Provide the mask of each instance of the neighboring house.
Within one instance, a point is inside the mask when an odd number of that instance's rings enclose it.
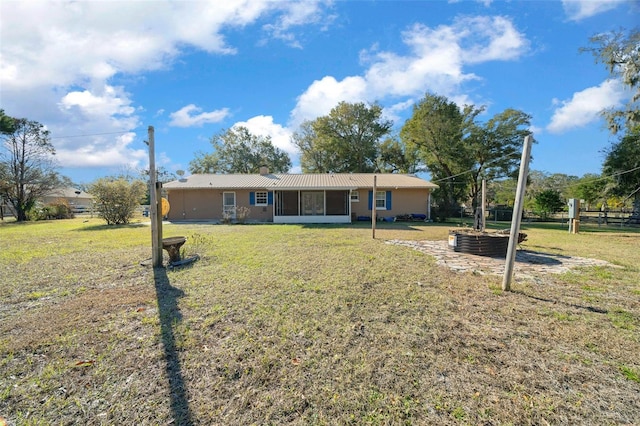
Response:
[[[65,200],[74,212],[80,212],[91,211],[93,204],[93,196],[85,192],[72,187],[68,187],[66,188],[60,188],[52,190],[51,192],[42,197],[41,202],[45,205],[58,202],[60,200]]]
[[[303,174],[271,174],[263,168],[260,174],[197,174],[164,184],[170,205],[169,220],[222,220],[224,215],[233,219],[241,207],[250,208],[249,222],[297,223],[345,223],[371,217],[371,207],[374,202],[373,188],[374,174],[351,173]],[[387,218],[409,214],[420,214],[430,220],[430,193],[439,186],[413,175],[401,174],[375,174],[377,182],[375,202],[377,216]]]

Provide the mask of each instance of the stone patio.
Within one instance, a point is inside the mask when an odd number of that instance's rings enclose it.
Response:
[[[434,257],[438,265],[447,267],[456,272],[464,273],[469,272],[493,275],[504,275],[505,258],[480,256],[453,251],[448,246],[448,241],[421,241],[387,240],[387,244],[406,246],[425,253]],[[613,267],[617,266],[602,260],[537,252],[526,250],[517,250],[514,268],[514,277],[521,278],[529,278],[549,274],[561,274],[580,267],[605,266]]]

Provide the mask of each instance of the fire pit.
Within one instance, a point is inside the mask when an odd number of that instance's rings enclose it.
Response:
[[[507,251],[509,239],[509,231],[487,232],[477,231],[471,229],[467,230],[449,230],[449,248],[457,252],[467,253],[481,256],[500,257],[505,257]],[[518,244],[526,239],[526,234],[519,232],[518,239]]]

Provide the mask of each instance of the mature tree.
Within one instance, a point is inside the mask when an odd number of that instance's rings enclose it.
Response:
[[[409,147],[394,137],[389,137],[383,141],[379,148],[380,150],[377,169],[383,172],[390,173],[408,173],[412,174],[422,170],[415,145]]]
[[[297,146],[301,154],[300,157],[301,168],[304,173],[325,173],[333,168],[335,161],[336,153],[331,151],[327,151],[325,142],[319,140],[319,137],[314,128],[315,121],[308,120],[303,122],[293,134],[291,139],[293,144]]]
[[[630,89],[632,93],[631,99],[621,108],[613,108],[602,112],[607,121],[610,131],[615,134],[624,129],[631,132],[640,125],[640,30],[636,28],[626,34],[623,30],[600,34],[594,36],[589,40],[593,46],[581,49],[592,53],[597,63],[604,63],[612,77],[621,80],[622,84]]]
[[[53,159],[55,152],[54,148],[50,141],[49,132],[42,124],[23,118],[19,119],[7,117],[3,111],[0,117],[2,129],[2,145],[0,149],[0,195],[10,203],[16,211],[17,221],[27,221],[27,213],[34,207],[37,200],[58,186],[59,177],[55,170]]]
[[[354,103],[340,102],[328,115],[319,117],[312,121],[303,123],[300,128],[292,137],[293,142],[301,151],[301,167],[304,172],[324,173],[329,172],[343,173],[348,172],[374,172],[377,168],[380,149],[380,139],[389,133],[393,123],[382,118],[382,107],[376,104],[368,105],[361,103]]]
[[[483,179],[490,181],[507,177],[516,177],[519,169],[521,154],[525,136],[530,135],[529,129],[531,117],[527,114],[521,111],[513,109],[507,109],[497,114],[483,124],[475,122],[477,115],[482,112],[485,108],[478,109],[467,106],[464,111],[465,119],[465,129],[464,150],[461,154],[468,156],[474,161],[471,171],[471,182],[469,196],[471,198],[473,207],[477,207]]]
[[[513,178],[508,178],[487,183],[487,199],[489,203],[498,206],[512,206],[514,205],[517,186],[517,180]]]
[[[606,197],[605,195],[607,186],[609,183],[609,178],[596,174],[591,174],[589,173],[584,175],[573,185],[572,185],[567,198],[577,198],[585,200],[586,208],[589,209],[593,209],[600,202],[605,201]]]
[[[415,147],[421,159],[431,174],[432,180],[439,185],[439,189],[434,192],[434,196],[439,204],[439,208],[444,215],[449,216],[457,209],[458,201],[464,199],[470,176],[468,172],[473,165],[473,159],[469,156],[464,154],[463,133],[465,118],[463,114],[455,103],[442,96],[428,94],[414,106],[412,116],[405,122],[400,135],[405,145],[411,149]]]
[[[274,146],[270,136],[259,136],[251,134],[247,128],[239,126],[231,128],[212,137],[211,141],[214,151],[210,154],[200,152],[196,154],[196,158],[190,162],[189,170],[193,173],[258,173],[261,166],[267,166],[271,172],[280,173],[287,173],[292,166],[291,160],[286,152]]]
[[[405,123],[400,135],[407,146],[416,146],[421,159],[431,173],[434,181],[440,185],[440,189],[434,193],[439,202],[447,206],[449,215],[460,202],[470,198],[473,206],[477,207],[482,179],[489,181],[514,176],[518,170],[520,155],[525,136],[529,134],[530,116],[518,110],[507,109],[491,118],[485,123],[478,123],[477,118],[485,109],[467,105],[461,110],[456,104],[441,96],[427,94],[424,99],[414,106],[413,116]]]
[[[605,161],[603,165],[603,174],[610,176],[613,184],[608,188],[610,194],[615,196],[640,198],[640,158],[640,128],[624,136],[607,151]]]
[[[536,202],[536,196],[542,192],[547,191],[557,191],[563,199],[574,198],[575,188],[578,182],[578,177],[559,173],[550,174],[542,171],[532,170],[528,175],[527,190],[525,194],[525,209],[538,210]]]
[[[147,190],[147,186],[142,180],[136,180],[130,181],[123,178],[108,177],[99,179],[92,183],[89,188],[90,193],[95,197],[96,206],[98,210],[98,215],[106,221],[108,225],[129,223],[140,203],[143,199]]]
[[[150,189],[149,168],[139,169],[137,173],[138,177],[134,177],[134,175],[118,176],[124,178],[129,181],[140,179],[148,183],[145,196],[144,197],[143,204],[150,204]],[[174,173],[168,170],[165,167],[161,166],[156,168],[156,180],[162,184],[170,182],[178,179],[178,176]]]
[[[15,130],[15,119],[5,114],[4,110],[0,109],[0,134],[7,135],[12,134]]]
[[[546,189],[536,194],[534,199],[535,211],[545,221],[550,215],[563,209],[565,203],[559,191],[552,189]]]

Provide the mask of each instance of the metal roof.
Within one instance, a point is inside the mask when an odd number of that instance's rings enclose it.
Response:
[[[268,174],[264,175],[256,174],[196,174],[164,184],[163,187],[169,190],[174,189],[262,189],[285,190],[310,189],[352,189],[373,187],[373,173],[327,173],[325,174]],[[437,185],[416,176],[407,174],[388,174],[382,173],[377,175],[377,188],[419,188],[436,189]]]
[[[85,192],[72,187],[66,187],[62,188],[56,188],[43,196],[47,197],[51,197],[72,198],[94,198],[93,195],[89,194]]]

